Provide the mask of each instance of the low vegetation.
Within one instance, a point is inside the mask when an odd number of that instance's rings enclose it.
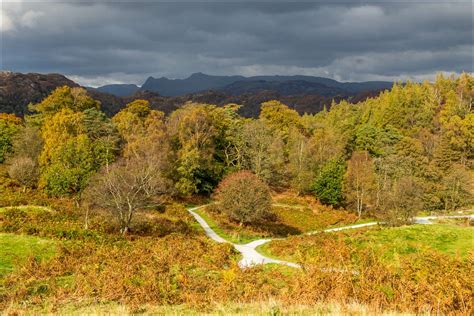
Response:
[[[474,237],[474,228],[470,226],[460,226],[449,224],[435,224],[433,225],[420,225],[386,228],[376,228],[351,230],[335,233],[324,233],[308,236],[294,236],[284,240],[276,240],[262,246],[262,251],[276,257],[300,262],[304,262],[309,258],[315,260],[326,255],[325,250],[329,251],[330,246],[348,248],[354,254],[369,250],[389,264],[403,256],[435,252],[464,260],[468,259],[474,255],[472,244]]]
[[[35,237],[36,236],[21,235],[4,233],[0,233],[0,277],[4,276],[8,273],[14,270],[14,268],[22,265],[27,259],[32,258],[38,261],[47,260],[53,257],[56,252],[56,246],[54,242],[48,239]]]

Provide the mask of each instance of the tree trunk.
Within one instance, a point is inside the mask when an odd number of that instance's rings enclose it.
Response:
[[[87,206],[86,209],[85,218],[84,229],[87,230],[88,228],[89,211],[89,206]]]

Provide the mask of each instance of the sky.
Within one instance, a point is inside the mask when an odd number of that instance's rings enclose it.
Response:
[[[19,72],[61,73],[83,85],[96,86],[113,83],[133,83],[141,85],[148,76],[175,78],[184,78],[196,72],[218,75],[311,75],[327,77],[342,81],[393,80],[432,80],[438,72],[457,73],[473,71],[473,3],[469,1],[426,1],[422,0],[344,1],[227,1],[223,0],[205,1],[82,1],[78,0],[48,1],[9,1],[1,0],[1,69]]]

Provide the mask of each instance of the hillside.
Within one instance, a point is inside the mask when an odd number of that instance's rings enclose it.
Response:
[[[102,110],[108,115],[114,115],[128,103],[137,99],[143,99],[148,101],[153,109],[160,110],[168,114],[188,101],[213,104],[220,106],[231,103],[242,105],[238,113],[246,117],[256,117],[260,112],[261,103],[271,100],[279,100],[301,113],[316,113],[322,110],[324,106],[329,107],[333,100],[338,101],[345,100],[352,102],[362,101],[369,97],[377,95],[381,89],[375,89],[378,85],[374,85],[372,90],[354,93],[339,87],[346,85],[330,79],[320,78],[322,83],[317,83],[315,77],[296,76],[290,77],[276,76],[272,77],[262,76],[253,81],[237,76],[223,78],[201,74],[196,74],[182,81],[160,79],[161,81],[180,85],[187,84],[191,87],[197,87],[202,91],[175,96],[167,96],[148,89],[153,87],[145,83],[141,89],[134,85],[110,85],[98,88],[87,88],[89,95],[100,102]],[[0,112],[11,113],[21,116],[29,113],[27,104],[39,102],[56,88],[60,86],[80,87],[77,83],[60,74],[48,74],[1,72],[0,77]],[[237,79],[245,79],[228,84],[218,89],[204,90],[220,82],[227,83]],[[360,83],[357,89],[361,89],[367,85]],[[179,88],[181,93],[188,90]],[[315,82],[310,82],[308,78],[313,78]],[[284,81],[290,78],[299,80]]]
[[[389,88],[394,84],[391,82],[375,81],[371,82],[349,82],[343,83],[329,78],[295,75],[297,76],[254,76],[250,77],[236,76],[216,76],[200,73],[196,73],[185,79],[169,79],[164,77],[157,79],[150,76],[143,85],[142,89],[156,92],[166,96],[173,96],[190,93],[200,92],[206,90],[220,90],[232,95],[238,95],[244,93],[250,93],[265,90],[270,90],[283,95],[308,94],[317,94],[325,96],[351,95],[366,91],[380,90]]]
[[[57,87],[67,85],[65,86],[75,87],[80,85],[60,74],[42,74],[30,73],[26,74],[10,72],[0,72],[0,112],[10,113],[14,113],[18,115],[25,115],[28,111],[26,106],[30,103],[37,103],[47,96]]]
[[[129,96],[133,95],[136,92],[140,89],[137,85],[133,84],[111,84],[109,85],[102,86],[98,88],[97,87],[97,91],[111,94],[122,97]]]

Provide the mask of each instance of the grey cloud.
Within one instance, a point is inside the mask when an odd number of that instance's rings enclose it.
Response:
[[[2,28],[2,68],[21,72],[59,72],[72,76],[82,82],[94,84],[132,81],[139,84],[148,76],[184,77],[198,71],[213,74],[293,74],[297,73],[330,76],[340,80],[362,80],[380,78],[428,77],[438,71],[455,72],[472,71],[473,28],[471,2],[455,1],[434,2],[430,1],[405,2],[395,1],[362,1],[306,2],[286,1],[266,2],[224,1],[207,2],[191,1],[173,3],[144,1],[139,2],[101,1],[94,2],[66,1],[3,3],[3,13],[13,25],[6,29]]]

